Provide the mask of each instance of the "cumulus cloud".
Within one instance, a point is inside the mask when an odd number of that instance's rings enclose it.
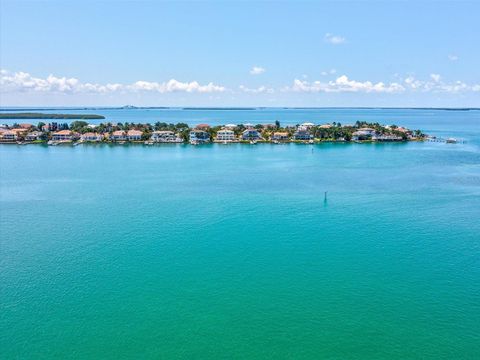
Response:
[[[270,94],[274,93],[274,89],[265,86],[261,86],[257,88],[249,88],[243,85],[240,85],[239,88],[242,92],[256,94],[262,93],[266,93]]]
[[[361,82],[349,79],[346,75],[342,75],[334,81],[325,82],[317,81],[311,82],[295,79],[292,86],[286,89],[297,92],[310,92],[314,93],[323,92],[327,93],[344,92],[364,92],[391,93],[404,91],[405,89],[401,84],[395,83],[386,84],[382,82],[373,83],[369,81]]]
[[[336,45],[341,44],[346,42],[346,38],[342,36],[338,35],[335,35],[330,33],[326,33],[324,37],[324,41],[331,44]]]
[[[257,66],[253,66],[251,70],[250,69],[250,74],[253,75],[259,75],[265,72],[266,70],[265,68]]]
[[[148,92],[168,93],[175,92],[200,93],[208,93],[223,92],[227,89],[223,86],[212,83],[201,85],[197,81],[187,82],[183,82],[173,79],[163,83],[144,81],[138,81],[132,84],[106,83],[108,84],[84,83],[75,78],[58,77],[51,75],[45,78],[41,78],[35,77],[25,72],[17,72],[11,73],[5,70],[1,70],[0,87],[3,92],[29,92],[27,91],[40,92],[71,93],[98,93],[100,94],[118,92],[139,92],[143,91]]]
[[[289,91],[311,93],[340,93],[344,92],[371,93],[393,93],[414,92],[433,92],[456,93],[472,91],[476,92],[480,92],[480,84],[469,85],[461,81],[457,81],[449,83],[443,81],[439,74],[431,74],[429,80],[420,80],[410,76],[404,79],[400,79],[396,82],[384,83],[386,82],[358,81],[350,79],[345,75],[343,75],[334,80],[326,82],[322,81],[316,81],[310,82],[305,80],[295,79],[292,85],[283,88],[283,91]]]
[[[459,57],[457,55],[451,54],[449,56],[448,54],[448,59],[451,61],[455,61],[459,60]]]
[[[326,76],[330,74],[332,75],[336,73],[336,69],[332,69],[334,68],[330,69],[329,71],[322,71],[321,74],[322,76]]]

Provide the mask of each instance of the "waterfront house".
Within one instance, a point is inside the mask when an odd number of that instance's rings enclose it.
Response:
[[[302,127],[306,129],[309,129],[315,126],[315,124],[310,122],[304,122],[306,123],[302,123],[301,126]]]
[[[232,130],[234,129],[238,126],[234,124],[228,124],[223,127],[226,129]]]
[[[222,129],[217,132],[217,135],[216,140],[219,141],[234,141],[235,139],[235,135],[233,130],[226,129]]]
[[[119,131],[114,131],[110,137],[110,140],[115,141],[125,141],[127,140],[127,136],[125,131],[121,130],[117,130]]]
[[[70,130],[62,130],[60,131],[54,132],[52,135],[52,140],[55,141],[70,141],[74,140],[74,133]]]
[[[330,124],[323,124],[318,127],[321,129],[328,129],[332,127],[332,125]]]
[[[36,141],[41,140],[43,133],[43,132],[38,131],[34,131],[29,133],[25,136],[25,141]]]
[[[371,137],[377,136],[377,131],[376,133],[375,129],[369,128],[360,128],[352,134],[352,140],[369,140],[373,138]]]
[[[10,142],[17,141],[18,138],[17,133],[11,130],[2,130],[0,133],[0,140],[4,142]]]
[[[88,132],[81,135],[81,140],[84,141],[93,142],[97,142],[102,141],[104,137],[103,134],[96,133],[90,132]]]
[[[312,139],[313,137],[308,129],[304,128],[302,123],[302,126],[298,128],[295,132],[293,137],[294,137],[295,140],[304,141],[308,141]]]
[[[289,134],[286,132],[274,132],[271,139],[273,141],[277,141],[284,142],[289,140]]]
[[[154,131],[151,136],[150,140],[154,142],[167,143],[176,142],[176,143],[184,141],[176,135],[173,131]]]
[[[128,140],[131,141],[140,141],[142,138],[142,131],[136,130],[128,130],[127,135]]]
[[[242,139],[248,141],[252,141],[261,140],[262,138],[262,137],[259,131],[253,128],[249,128],[249,129],[244,130],[242,134]]]
[[[23,123],[19,124],[19,126],[20,128],[28,130],[33,127],[33,125],[28,123]]]
[[[201,130],[195,129],[191,131],[190,130],[189,139],[191,143],[203,143],[210,142],[210,135],[208,132]]]

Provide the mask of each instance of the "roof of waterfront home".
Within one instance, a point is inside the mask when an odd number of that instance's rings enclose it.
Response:
[[[217,132],[224,132],[233,133],[233,130],[229,129],[222,129]]]
[[[199,124],[195,127],[198,129],[207,129],[211,127],[207,124]]]
[[[290,135],[286,132],[274,132],[273,136],[287,136]]]
[[[324,125],[320,125],[319,128],[330,128],[333,126],[330,124],[322,124]]]
[[[364,128],[357,129],[360,131],[375,131],[375,129],[366,127]]]
[[[101,136],[101,134],[90,132],[86,132],[88,133],[84,133],[83,136],[88,137],[97,136]]]
[[[172,134],[175,132],[168,130],[164,130],[160,131],[154,131],[153,134]]]
[[[17,133],[27,132],[29,130],[25,128],[14,128],[10,130]]]
[[[316,125],[310,122],[306,122],[300,125],[305,126],[311,126],[309,127],[314,126]]]
[[[228,128],[234,128],[238,126],[235,124],[226,124],[225,127]]]
[[[54,131],[53,135],[72,135],[72,131],[70,130],[63,130],[55,132]]]
[[[32,127],[33,127],[33,125],[28,123],[22,123],[18,125],[20,126],[20,127],[24,129],[28,129]]]
[[[16,132],[15,132],[11,130],[2,130],[1,132],[0,130],[0,134],[3,135],[16,135]]]
[[[141,135],[142,135],[142,131],[136,130],[128,130],[127,134],[130,136]]]
[[[118,131],[115,131],[111,134],[114,136],[123,136],[125,135],[125,131],[121,130],[116,130]]]

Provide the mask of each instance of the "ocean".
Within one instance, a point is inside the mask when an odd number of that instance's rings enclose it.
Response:
[[[47,358],[110,359],[127,358],[202,359],[478,359],[480,348],[480,110],[461,111],[398,109],[266,109],[240,110],[122,109],[79,110],[44,111],[104,114],[110,122],[186,122],[192,125],[200,123],[272,123],[278,120],[283,124],[370,121],[405,126],[441,137],[456,137],[460,143],[415,142],[382,144],[242,144],[197,146],[168,144],[156,146],[130,145],[82,145],[78,146],[0,145],[0,347],[3,359]]]

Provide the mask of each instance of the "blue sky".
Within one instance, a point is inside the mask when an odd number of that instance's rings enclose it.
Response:
[[[207,2],[83,1],[79,2],[43,1],[26,2],[2,0],[0,30],[1,106],[65,106],[90,105],[187,106],[418,106],[457,107],[480,106],[480,2],[413,1],[393,2],[358,1],[354,2],[302,2],[294,1],[272,2]]]

